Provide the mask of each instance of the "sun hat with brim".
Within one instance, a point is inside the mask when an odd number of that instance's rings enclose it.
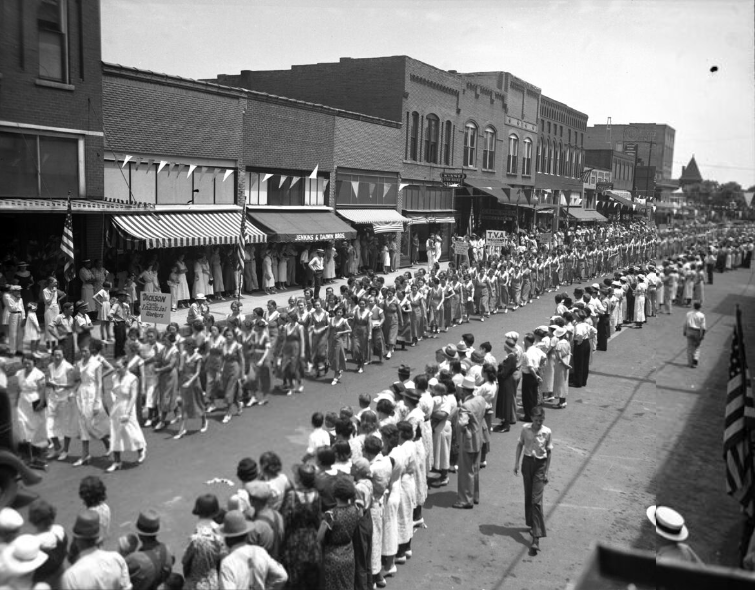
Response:
[[[474,363],[478,364],[482,364],[485,360],[485,355],[481,353],[478,351],[473,351],[470,356],[470,360]]]
[[[467,352],[468,348],[466,344],[464,342],[460,341],[456,346],[456,350],[459,355],[464,354]]]
[[[20,285],[12,285],[9,287],[9,291],[14,292],[20,292],[22,289]]]
[[[451,344],[443,348],[443,353],[444,355],[447,359],[452,360],[457,358],[457,350],[455,346]]]
[[[395,396],[393,392],[389,390],[384,390],[377,394],[374,400],[376,404],[380,401],[386,399],[384,400],[389,400],[392,404],[395,403]]]
[[[72,532],[74,538],[87,539],[100,539],[100,525],[99,514],[93,510],[84,510],[78,514]]]
[[[504,343],[503,346],[505,350],[509,352],[513,352],[515,350],[516,342],[515,340],[511,338],[507,338]]]
[[[519,333],[514,331],[509,331],[511,332],[507,332],[504,336],[506,338],[511,338],[518,342],[519,338]]]
[[[20,530],[24,523],[23,518],[19,512],[12,508],[7,507],[0,510],[0,531],[10,532]]]
[[[689,533],[682,516],[676,511],[668,507],[652,505],[645,511],[650,522],[655,525],[657,534],[669,540],[676,541],[683,541],[687,539]]]
[[[466,375],[460,385],[461,389],[475,389],[476,386],[474,378],[467,376]]]
[[[197,293],[194,298],[196,299],[194,300],[204,300],[206,299],[205,295],[201,293]]]
[[[252,523],[246,519],[243,513],[238,510],[230,510],[225,516],[220,530],[222,537],[236,537],[248,534],[252,528]]]
[[[420,392],[413,388],[407,388],[402,395],[404,399],[417,403],[419,402],[421,396]]]
[[[160,529],[160,518],[158,513],[153,509],[148,509],[140,512],[136,525],[136,529],[138,534],[146,536],[156,536]]]
[[[48,559],[48,555],[40,549],[40,541],[35,535],[25,534],[18,537],[5,547],[0,555],[0,571],[16,576],[21,576],[33,572],[38,568]]]
[[[556,327],[554,330],[554,336],[558,338],[560,338],[564,336],[567,332],[566,328],[562,327]]]

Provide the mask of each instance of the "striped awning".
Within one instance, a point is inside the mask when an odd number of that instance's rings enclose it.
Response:
[[[403,232],[405,224],[411,223],[409,219],[403,216],[393,209],[336,209],[338,214],[349,221],[355,224],[372,225],[374,233],[386,233]]]
[[[427,211],[417,212],[411,212],[405,211],[405,215],[409,220],[410,225],[431,224],[452,224],[456,222],[452,212],[448,211],[436,212]]]
[[[241,224],[241,208],[237,211],[177,213],[157,213],[146,215],[122,215],[113,217],[113,222],[119,233],[129,236],[128,241],[135,241],[147,249],[233,244],[237,242]],[[266,235],[247,222],[246,227],[247,243],[263,243],[267,241]]]

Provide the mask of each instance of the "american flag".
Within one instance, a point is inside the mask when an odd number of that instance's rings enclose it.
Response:
[[[727,402],[725,416],[724,445],[724,457],[726,465],[726,485],[727,493],[737,499],[742,506],[743,511],[752,519],[754,515],[754,396],[745,355],[745,345],[741,320],[741,311],[738,306],[736,314],[737,319],[733,332],[727,389]]]
[[[238,235],[236,252],[237,258],[237,266],[238,270],[242,270],[244,266],[245,260],[246,225],[246,201],[241,212],[241,220],[239,236]]]
[[[60,247],[62,252],[66,258],[64,269],[64,275],[67,281],[70,281],[75,276],[74,261],[74,248],[73,239],[72,216],[72,210],[70,198],[68,200],[67,213],[64,224],[64,227]]]

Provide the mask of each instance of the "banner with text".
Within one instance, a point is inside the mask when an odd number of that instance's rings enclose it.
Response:
[[[492,247],[502,247],[506,245],[507,239],[507,234],[505,231],[493,230],[486,230],[486,245]]]
[[[141,321],[145,323],[151,323],[165,325],[171,324],[171,295],[166,293],[153,293],[141,292],[140,299]]]

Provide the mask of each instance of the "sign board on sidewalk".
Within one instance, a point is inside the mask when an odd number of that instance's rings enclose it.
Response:
[[[492,247],[502,247],[506,245],[507,239],[507,234],[505,231],[497,230],[486,230],[486,245]]]
[[[165,325],[171,324],[171,295],[167,293],[150,293],[142,292],[140,295],[140,307],[141,321],[145,323],[151,323]]]

